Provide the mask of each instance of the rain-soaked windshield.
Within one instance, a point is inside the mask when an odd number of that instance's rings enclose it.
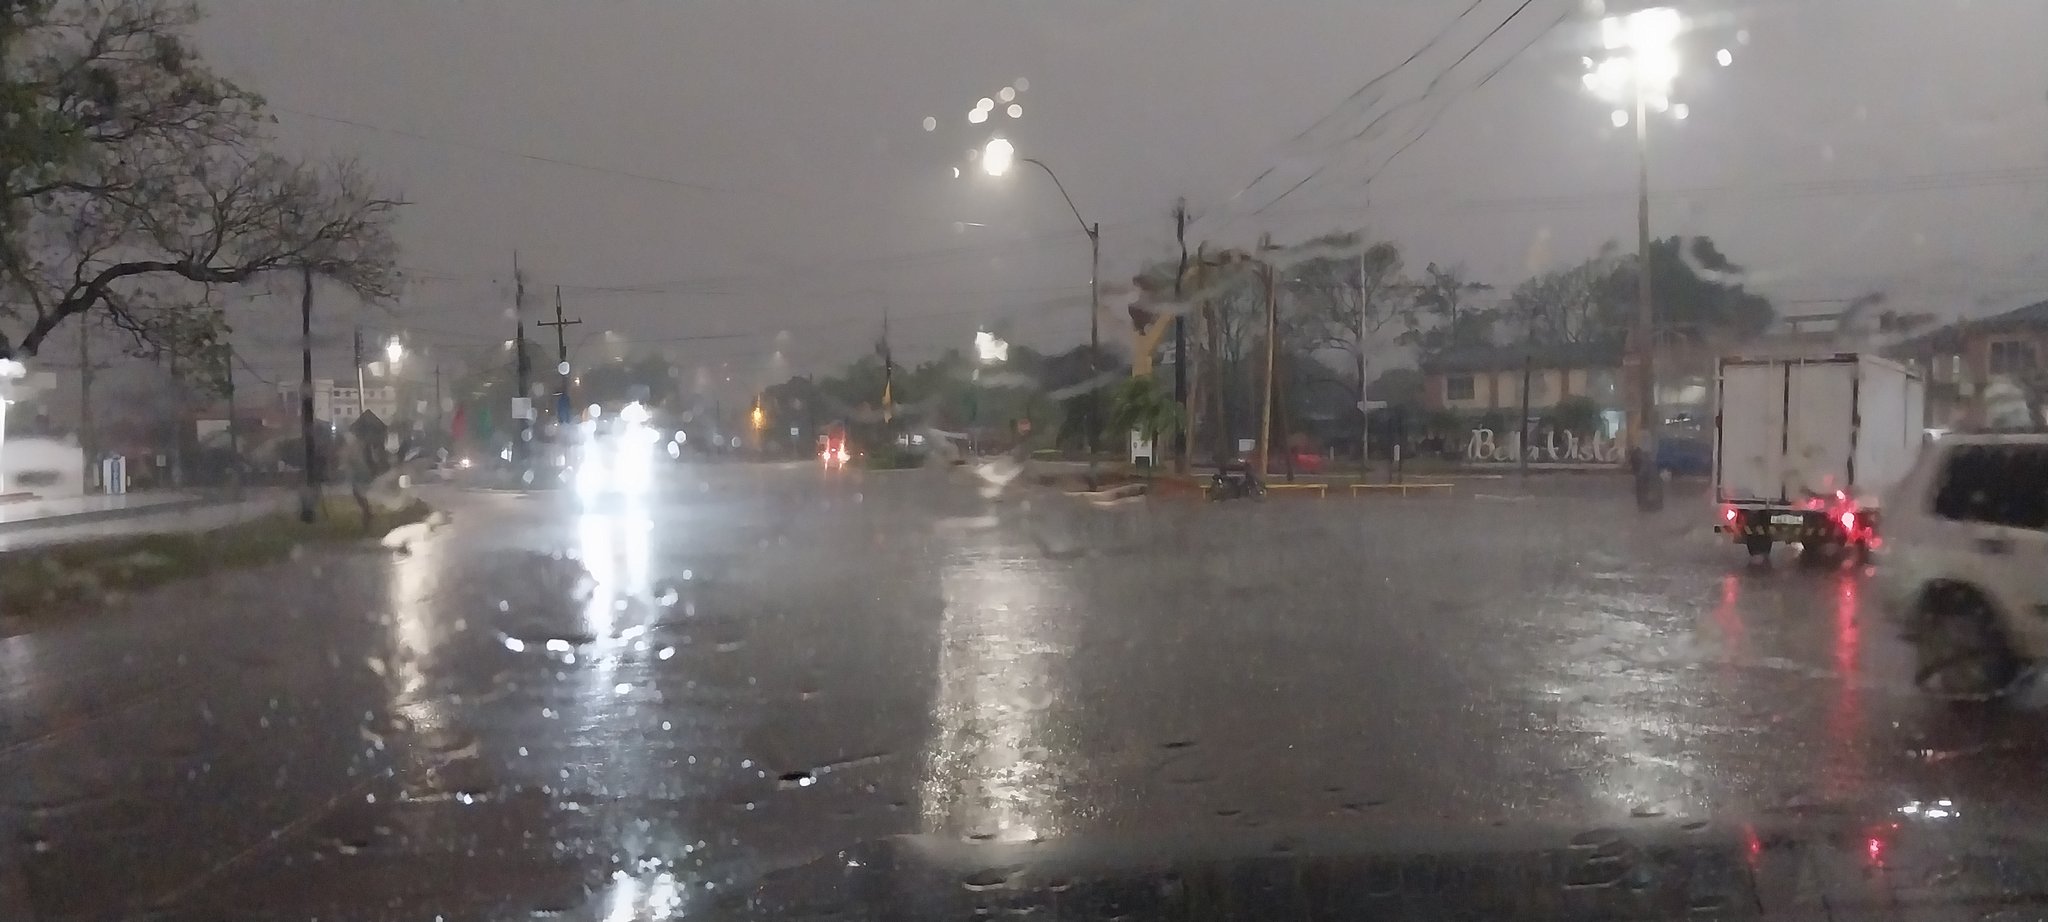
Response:
[[[2034,683],[2048,648],[2048,261],[2048,5],[2035,0],[1444,0],[1398,3],[589,2],[585,0],[16,0],[0,18],[0,919],[1294,918],[1625,918],[1942,908],[2035,915],[2048,900],[2047,697]]]

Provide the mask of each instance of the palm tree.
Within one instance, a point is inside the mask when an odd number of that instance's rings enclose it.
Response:
[[[1154,377],[1131,377],[1118,384],[1112,393],[1110,420],[1113,431],[1119,433],[1135,431],[1143,438],[1157,443],[1163,438],[1170,439],[1179,432],[1182,424],[1182,408]]]

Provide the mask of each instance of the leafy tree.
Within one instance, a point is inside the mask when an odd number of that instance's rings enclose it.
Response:
[[[1362,375],[1366,360],[1378,348],[1392,343],[1415,326],[1417,316],[1412,284],[1403,276],[1403,258],[1396,244],[1384,241],[1365,243],[1359,233],[1328,234],[1309,243],[1317,254],[1281,269],[1287,280],[1286,291],[1291,301],[1298,306],[1309,329],[1313,348],[1343,351],[1351,356],[1354,368]]]
[[[1424,276],[1414,290],[1414,305],[1422,320],[1410,338],[1426,356],[1456,348],[1492,345],[1495,324],[1499,319],[1499,310],[1471,305],[1469,297],[1478,292],[1490,290],[1493,286],[1470,280],[1461,266],[1442,267],[1432,262],[1426,266]]]
[[[1383,241],[1367,244],[1359,233],[1337,233],[1318,238],[1307,244],[1314,254],[1284,269],[1289,299],[1297,306],[1308,336],[1300,355],[1290,355],[1290,367],[1310,371],[1320,366],[1311,359],[1314,351],[1333,350],[1348,354],[1354,377],[1347,408],[1357,401],[1357,382],[1368,380],[1368,363],[1375,352],[1408,336],[1416,329],[1418,318],[1413,284],[1403,275],[1403,258],[1396,244]],[[1307,411],[1306,392],[1289,396],[1289,402]],[[1361,427],[1368,420],[1360,409]],[[1298,420],[1308,413],[1293,414]]]
[[[1662,334],[1702,343],[1717,338],[1744,339],[1760,333],[1773,321],[1776,312],[1767,299],[1743,289],[1744,270],[1726,258],[1709,237],[1670,237],[1652,240],[1649,259],[1656,324]],[[1622,260],[1608,277],[1606,296],[1611,303],[1628,306],[1614,321],[1625,324],[1636,308],[1639,259]]]
[[[1590,398],[1582,395],[1571,395],[1560,399],[1543,418],[1544,425],[1559,431],[1584,434],[1596,431],[1600,424],[1598,404]]]
[[[1514,329],[1509,333],[1511,340],[1541,345],[1588,344],[1620,346],[1632,316],[1632,302],[1618,302],[1613,296],[1612,279],[1625,263],[1610,244],[1599,255],[1575,265],[1538,274],[1514,287],[1503,310]]]
[[[1110,401],[1110,426],[1113,431],[1123,433],[1135,431],[1148,440],[1170,439],[1179,432],[1182,421],[1182,409],[1165,387],[1154,377],[1130,377],[1119,383],[1112,389]]]
[[[25,130],[0,144],[0,357],[34,354],[61,323],[91,311],[103,311],[111,324],[162,346],[206,339],[204,328],[218,317],[193,312],[192,286],[234,283],[279,270],[311,270],[373,300],[394,295],[397,286],[390,226],[399,202],[379,195],[355,165],[310,166],[261,150],[262,100],[207,70],[185,42],[197,9],[180,0],[32,0],[7,5],[0,43],[9,65],[0,81],[0,117],[22,120]]]

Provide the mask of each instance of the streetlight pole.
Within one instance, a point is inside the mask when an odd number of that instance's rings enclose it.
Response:
[[[1638,250],[1639,254],[1636,328],[1638,332],[1636,409],[1638,424],[1635,428],[1637,446],[1636,465],[1636,502],[1641,511],[1654,511],[1662,507],[1662,485],[1656,469],[1656,410],[1654,364],[1654,327],[1649,198],[1649,158],[1646,96],[1642,80],[1634,80],[1634,111],[1638,174]]]
[[[999,136],[988,143],[981,156],[982,168],[992,176],[1004,174],[1013,160],[1030,163],[1041,169],[1054,183],[1078,223],[1089,239],[1091,248],[1089,370],[1091,374],[1098,371],[1097,358],[1100,348],[1100,295],[1099,284],[1100,262],[1100,224],[1087,222],[1056,173],[1044,161],[1031,157],[1016,157],[1014,145]],[[1087,425],[1084,429],[1084,449],[1092,457],[1095,451],[1094,434],[1098,421],[1096,389],[1092,384],[1085,398],[1088,414]]]
[[[1601,21],[1602,45],[1614,54],[1599,62],[1587,57],[1589,72],[1583,77],[1587,88],[1607,99],[1632,105],[1632,112],[1618,108],[1613,113],[1613,126],[1621,128],[1633,114],[1638,173],[1638,304],[1625,365],[1634,369],[1631,391],[1630,455],[1637,508],[1648,513],[1663,507],[1663,486],[1656,468],[1657,411],[1655,395],[1652,240],[1649,229],[1648,117],[1651,110],[1673,109],[1674,118],[1685,119],[1686,107],[1671,105],[1667,96],[1680,67],[1674,41],[1685,29],[1684,17],[1672,8],[1652,7]],[[1725,67],[1731,58],[1724,49],[1717,57]]]
[[[1267,473],[1270,456],[1276,351],[1277,326],[1277,283],[1275,266],[1262,255],[1258,260],[1264,274],[1265,292],[1265,340],[1266,350],[1263,385],[1261,395],[1260,427],[1257,440],[1257,477],[1264,477]],[[1262,235],[1259,245],[1261,254],[1272,249],[1270,235]]]

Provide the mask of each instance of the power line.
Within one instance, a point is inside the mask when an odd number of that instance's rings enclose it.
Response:
[[[1943,172],[1894,177],[1868,177],[1834,180],[1808,180],[1654,189],[1658,198],[1721,198],[1777,201],[1990,187],[2048,184],[2048,168],[2014,168],[1993,170]],[[1606,207],[1622,200],[1634,201],[1635,191],[1614,190],[1548,195],[1516,196],[1446,201],[1440,196],[1309,208],[1283,209],[1270,213],[1270,217],[1304,217],[1320,215],[1352,215],[1369,208],[1381,215],[1421,209],[1483,214],[1538,213]]]
[[[1429,98],[1446,78],[1518,18],[1533,4],[1535,0],[1523,0],[1518,6],[1449,65],[1442,69],[1426,86],[1418,96],[1404,104],[1420,102]],[[1262,214],[1320,176],[1340,159],[1341,149],[1292,186],[1253,211],[1254,215]],[[1454,96],[1439,106],[1419,132],[1405,143],[1374,172],[1374,176],[1389,163],[1427,134],[1458,96]],[[1509,63],[1517,58],[1538,39],[1563,19],[1565,14],[1561,14],[1557,19],[1538,32],[1526,43],[1518,48],[1470,89],[1482,86]],[[1365,135],[1363,130],[1353,140]]]
[[[1400,62],[1371,78],[1353,91],[1329,111],[1291,138],[1287,144],[1299,142],[1337,116],[1347,106],[1366,94],[1433,49],[1446,38],[1486,0],[1473,0],[1468,6],[1427,41]],[[1276,160],[1224,201],[1233,200],[1243,195],[1278,169],[1280,162]],[[1380,97],[1376,97],[1365,106],[1366,111],[1378,103]]]
[[[1432,130],[1445,112],[1466,93],[1482,88],[1544,36],[1554,29],[1571,13],[1566,9],[1490,70],[1470,88],[1461,91],[1438,107],[1419,132],[1396,150],[1368,175],[1364,183],[1366,187],[1397,159],[1411,148]],[[1529,6],[1525,1],[1523,8]]]

